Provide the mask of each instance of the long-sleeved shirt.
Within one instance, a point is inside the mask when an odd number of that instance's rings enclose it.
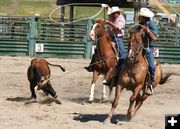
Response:
[[[113,20],[110,19],[110,20],[112,23],[117,25],[118,27],[118,29],[113,29],[114,32],[117,37],[121,37],[124,36],[125,23],[125,19],[124,19],[123,15],[118,15],[120,16]]]
[[[158,34],[158,30],[157,25],[152,21],[150,20],[146,22],[146,26],[148,26],[151,32],[156,36],[158,35],[157,32]],[[147,36],[149,41],[149,45],[150,47],[154,47],[155,43],[155,41],[154,41],[148,36]]]

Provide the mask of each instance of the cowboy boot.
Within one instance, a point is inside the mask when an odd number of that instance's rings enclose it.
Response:
[[[92,72],[92,65],[90,63],[89,66],[85,66],[84,69],[85,69],[89,72]]]
[[[148,85],[146,88],[146,94],[151,95],[155,94],[154,93],[153,85],[151,84],[152,85]]]

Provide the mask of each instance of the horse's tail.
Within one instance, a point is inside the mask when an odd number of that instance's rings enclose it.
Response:
[[[60,67],[63,72],[67,71],[65,69],[65,68],[60,65],[52,64],[48,62],[47,61],[48,65],[59,67]]]
[[[163,84],[167,82],[171,75],[173,75],[173,72],[169,73],[168,73],[163,77],[161,73],[161,78],[159,84]]]

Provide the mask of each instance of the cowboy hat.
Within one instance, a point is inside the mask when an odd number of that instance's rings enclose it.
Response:
[[[120,12],[120,8],[118,6],[114,6],[110,8],[108,8],[107,14],[110,15],[113,13],[118,12]]]
[[[150,10],[147,8],[141,8],[139,14],[139,16],[148,17],[153,17],[154,15],[154,13]]]

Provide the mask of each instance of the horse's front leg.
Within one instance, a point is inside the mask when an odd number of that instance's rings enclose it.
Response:
[[[115,93],[115,97],[113,101],[111,109],[108,115],[108,116],[104,122],[105,123],[110,123],[111,121],[112,115],[114,111],[118,104],[120,96],[123,90],[123,88],[119,85],[117,85]]]
[[[134,115],[133,110],[134,112],[133,108],[133,105],[135,101],[140,93],[141,88],[142,90],[142,85],[138,85],[133,92],[133,94],[130,98],[130,104],[128,109],[127,116],[128,120],[130,120]]]
[[[98,71],[94,71],[93,74],[93,78],[91,83],[91,87],[89,99],[89,102],[93,102],[94,100],[94,92],[95,84],[98,78],[100,73]]]
[[[143,103],[150,95],[149,95],[145,93],[144,92],[142,96],[140,96],[139,101],[137,101],[134,111],[134,114],[137,112],[142,105]]]

